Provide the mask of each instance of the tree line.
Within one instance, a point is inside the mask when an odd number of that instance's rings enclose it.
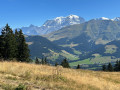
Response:
[[[49,65],[50,64],[47,59],[46,57],[41,59],[40,61],[36,56],[35,63],[36,64]],[[64,61],[61,62],[61,64],[58,64],[56,61],[55,66],[56,66],[60,65],[65,68],[70,68],[70,66],[68,60],[66,58],[62,60]],[[76,69],[80,69],[80,65],[78,64],[76,68]]]
[[[29,58],[30,56],[30,51],[28,47],[28,44],[26,42],[25,37],[21,29],[18,32],[17,28],[14,33],[11,27],[10,29],[10,27],[7,23],[6,26],[2,29],[0,37],[0,60],[3,61],[15,61],[13,60],[23,62],[28,62],[33,61]],[[60,63],[62,64],[55,63],[55,66],[60,65],[64,67],[65,68],[70,68],[69,62],[68,62],[66,58]],[[45,64],[49,65],[50,63],[48,62],[46,57],[44,58],[42,58],[40,62],[38,58],[36,58],[35,63],[38,64]],[[78,64],[77,69],[81,68],[80,67]]]
[[[35,64],[39,64],[48,65],[50,64],[47,59],[46,56],[45,58],[43,58],[40,60],[37,58],[36,57]],[[56,61],[55,66],[60,65],[64,67],[65,68],[70,68],[69,62],[68,62],[66,58],[60,63],[62,64],[58,64]]]
[[[116,71],[120,71],[120,61],[117,60],[114,66],[110,63],[107,65],[103,65],[102,68],[103,71],[111,71],[109,72]]]
[[[46,56],[45,58],[43,58],[40,60],[37,58],[36,57],[35,64],[39,64],[48,65],[50,64],[47,59]],[[66,58],[62,60],[64,61],[61,62],[61,64],[58,64],[56,61],[55,66],[60,65],[64,67],[65,68],[70,68],[69,62],[68,62]]]
[[[26,43],[25,37],[24,36],[22,32],[22,30],[17,31],[17,29],[15,30],[15,34],[8,24],[6,24],[6,26],[2,29],[0,37],[0,60],[6,61],[10,61],[15,60],[23,62],[29,62],[30,60],[29,56],[31,55],[29,53],[30,51],[27,44]]]

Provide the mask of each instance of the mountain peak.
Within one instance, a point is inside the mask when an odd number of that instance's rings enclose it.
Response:
[[[110,20],[114,21],[120,21],[120,17],[116,17]]]
[[[29,27],[34,27],[34,25],[32,24],[30,24]]]
[[[79,18],[79,16],[75,15],[70,15],[67,17],[72,19],[75,18]]]
[[[70,15],[66,17],[60,16],[61,17],[57,17],[53,20],[58,21],[62,21],[67,18],[72,19],[79,19],[80,17],[76,15]]]
[[[34,31],[38,33],[37,35],[42,35],[50,33],[54,31],[56,31],[64,27],[76,24],[80,24],[86,21],[85,20],[85,19],[76,15],[70,15],[66,17],[60,16],[61,17],[57,17],[51,20],[47,20],[41,27],[32,27],[35,25],[30,25],[29,29],[28,30],[28,31],[31,30],[31,32]],[[24,30],[26,33],[24,34],[27,34],[26,30],[24,28]]]
[[[94,20],[109,20],[111,19],[104,17],[100,17],[102,18],[97,18]]]
[[[66,18],[62,16],[61,16],[59,17],[57,17],[53,20],[58,20]]]

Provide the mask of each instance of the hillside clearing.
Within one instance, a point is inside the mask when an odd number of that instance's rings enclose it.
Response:
[[[60,67],[55,67],[43,65],[39,65],[23,63],[13,62],[0,62],[0,90],[15,90],[15,88],[22,87],[23,87],[29,90],[41,90],[45,89],[58,90],[120,90],[120,72],[107,72],[82,70],[68,69],[67,69]]]

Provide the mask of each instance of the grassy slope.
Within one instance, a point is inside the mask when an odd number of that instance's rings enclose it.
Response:
[[[18,85],[22,83],[23,84],[28,88],[32,90],[48,89],[61,90],[120,90],[120,73],[118,72],[99,72],[84,70],[83,70],[65,69],[61,67],[55,67],[39,65],[29,64],[24,63],[8,62],[0,62],[0,90],[4,89],[9,90],[10,90],[17,87]],[[58,74],[57,72],[58,70]]]

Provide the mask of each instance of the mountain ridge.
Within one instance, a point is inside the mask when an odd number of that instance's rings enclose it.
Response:
[[[85,19],[79,16],[75,15],[70,15],[66,17],[57,17],[52,20],[48,20],[40,27],[32,25],[31,25],[28,27],[24,27],[20,28],[22,29],[24,34],[29,35],[42,35],[47,34],[51,32],[55,31],[67,26],[76,24],[80,24],[86,21],[85,20]]]
[[[108,38],[110,40],[117,39],[115,38],[120,38],[119,35],[120,37],[119,33],[120,35],[120,22],[116,21],[108,20],[91,20],[89,21],[81,24],[75,25],[73,25],[66,27],[54,32],[44,36],[46,37],[50,40],[55,41],[53,40],[58,40],[63,38],[67,38],[70,39],[78,36],[82,34],[83,33],[85,33],[93,39],[91,40],[97,40],[101,38],[105,40]]]

